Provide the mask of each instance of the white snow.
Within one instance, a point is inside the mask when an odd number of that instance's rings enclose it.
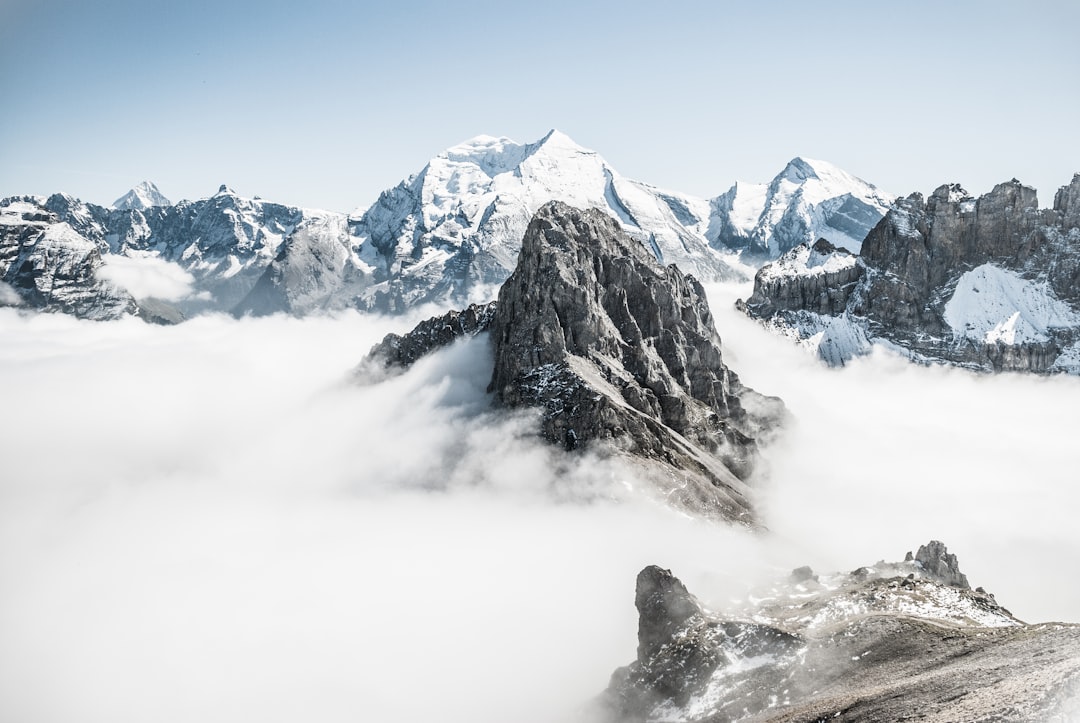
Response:
[[[1014,345],[1031,342],[1044,342],[1049,340],[1048,331],[1053,328],[1080,325],[1080,316],[1065,303],[1059,300],[1046,282],[1026,280],[1016,273],[987,263],[961,276],[952,297],[945,307],[944,318],[956,335],[987,343],[999,342]]]
[[[450,148],[433,158],[421,172],[385,194],[365,212],[358,225],[364,246],[359,254],[369,266],[375,266],[374,242],[384,250],[392,245],[392,263],[400,263],[401,274],[433,274],[435,265],[452,257],[450,253],[439,259],[426,250],[431,247],[454,248],[469,244],[495,258],[510,271],[513,267],[524,231],[535,212],[546,203],[555,199],[579,208],[597,208],[617,219],[625,230],[649,247],[662,262],[679,264],[684,270],[709,280],[730,273],[723,254],[710,248],[704,234],[710,202],[623,178],[596,152],[581,146],[556,129],[535,143],[521,144],[504,137],[480,136]],[[411,262],[417,243],[426,248],[418,264]]]
[[[172,205],[171,201],[160,192],[156,185],[148,181],[144,181],[133,188],[114,202],[113,207],[117,209],[132,210],[143,210],[157,206],[167,206]]]
[[[760,272],[763,279],[787,278],[800,275],[809,276],[823,275],[855,267],[858,258],[844,249],[828,253],[822,253],[813,249],[810,244],[801,244],[783,255],[774,262],[763,267]]]
[[[24,216],[44,213],[41,206],[44,202],[43,198],[39,204],[36,204],[24,201],[12,201],[5,205],[0,207],[0,225],[32,225],[43,226],[49,222],[41,221],[30,222],[24,219]]]
[[[812,241],[823,237],[835,245],[858,253],[863,238],[856,238],[828,223],[849,198],[867,205],[881,218],[893,203],[893,197],[870,184],[825,161],[796,157],[768,184],[736,183],[728,192],[714,200],[714,213],[740,234],[751,239],[777,257],[781,250],[779,234],[789,239],[794,235],[804,236],[801,240]]]

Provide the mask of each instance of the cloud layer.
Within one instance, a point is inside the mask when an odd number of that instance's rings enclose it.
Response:
[[[767,453],[769,478],[759,481],[769,535],[754,535],[685,518],[635,493],[632,471],[592,457],[566,458],[532,438],[532,417],[490,412],[485,391],[491,364],[484,339],[459,345],[384,383],[362,386],[347,381],[358,360],[386,331],[408,329],[411,320],[368,318],[242,320],[206,316],[169,329],[131,322],[101,324],[0,309],[0,378],[5,379],[5,403],[0,416],[0,640],[0,719],[21,721],[352,720],[546,721],[567,719],[635,654],[634,576],[647,563],[669,566],[716,608],[732,607],[755,579],[800,565],[844,569],[900,555],[932,537],[945,539],[970,577],[1023,617],[1080,619],[1080,593],[1056,580],[1080,554],[1080,536],[1068,522],[1078,497],[1067,481],[1078,460],[1069,447],[1067,411],[1080,403],[1080,387],[1074,379],[981,378],[874,357],[839,371],[827,369],[726,309],[738,289],[716,288],[713,298],[729,361],[748,384],[786,399],[797,421]]]

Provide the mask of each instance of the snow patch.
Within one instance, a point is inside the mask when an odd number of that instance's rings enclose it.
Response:
[[[1065,303],[1059,300],[1047,283],[1027,280],[1016,273],[988,263],[964,274],[959,280],[953,295],[945,307],[944,319],[957,336],[990,344],[999,342],[1011,345],[1048,341],[1050,329],[1080,325],[1080,316]]]
[[[809,244],[801,244],[782,256],[774,262],[763,267],[760,272],[763,279],[776,279],[797,276],[813,276],[836,272],[855,267],[858,258],[845,250],[839,249],[829,252],[822,252],[812,248]]]

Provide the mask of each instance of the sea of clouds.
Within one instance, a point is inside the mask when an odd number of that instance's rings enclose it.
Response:
[[[1080,550],[1074,411],[1080,407],[1080,379],[978,376],[955,370],[917,367],[881,354],[832,370],[729,309],[741,286],[710,290],[728,361],[748,385],[786,400],[794,421],[766,451],[758,486],[765,534],[687,518],[654,502],[626,467],[588,455],[569,457],[536,441],[532,415],[491,411],[486,389],[492,365],[486,338],[456,345],[381,383],[358,383],[353,371],[368,349],[389,331],[404,331],[414,320],[344,314],[333,318],[236,320],[212,315],[167,328],[131,321],[97,324],[0,308],[0,460],[0,719],[24,721],[506,721],[568,720],[635,654],[634,577],[648,563],[669,567],[715,609],[736,608],[751,584],[804,564],[831,571],[897,558],[932,538],[945,540],[969,576],[1022,618],[1080,620],[1080,590],[1068,580]]]

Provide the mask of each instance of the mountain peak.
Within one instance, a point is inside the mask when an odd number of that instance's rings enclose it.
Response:
[[[820,177],[818,172],[819,168],[824,171],[825,169],[831,170],[836,168],[825,162],[806,158],[801,156],[797,156],[787,163],[781,175],[791,181],[799,182]]]
[[[221,184],[215,196],[228,195],[235,196],[236,194],[234,190],[226,184]]]
[[[576,152],[593,153],[593,151],[585,148],[576,142],[566,134],[559,130],[553,128],[542,138],[533,145],[537,149],[543,149],[571,151]]]
[[[154,183],[147,181],[143,181],[115,201],[112,207],[122,210],[143,210],[157,206],[167,206],[172,205],[171,201],[161,193]]]

